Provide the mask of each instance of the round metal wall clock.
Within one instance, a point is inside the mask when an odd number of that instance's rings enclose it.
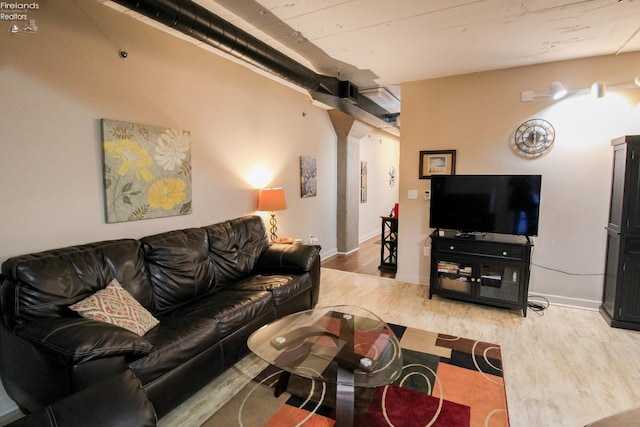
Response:
[[[518,149],[525,154],[532,156],[540,155],[549,149],[553,144],[555,137],[555,131],[551,123],[543,119],[531,119],[526,121],[516,129],[515,136],[515,144]]]

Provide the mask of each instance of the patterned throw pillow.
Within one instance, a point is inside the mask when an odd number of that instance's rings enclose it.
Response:
[[[70,309],[79,313],[82,317],[101,321],[115,325],[124,328],[141,336],[158,324],[160,322],[125,290],[115,278],[105,288],[82,300],[74,304],[69,306]]]

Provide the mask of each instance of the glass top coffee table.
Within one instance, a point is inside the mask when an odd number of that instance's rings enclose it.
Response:
[[[391,328],[382,320],[368,310],[359,307],[346,305],[319,308],[291,314],[266,325],[254,332],[248,339],[248,346],[251,351],[269,363],[283,370],[275,390],[276,397],[285,390],[291,374],[327,383],[336,384],[336,426],[353,426],[354,404],[354,387],[378,387],[392,383],[400,376],[402,369],[402,356],[399,343]]]

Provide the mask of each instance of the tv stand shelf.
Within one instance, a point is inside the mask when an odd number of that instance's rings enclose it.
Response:
[[[435,294],[450,298],[505,308],[519,309],[526,318],[527,312],[531,249],[533,245],[528,237],[518,236],[487,234],[457,235],[455,231],[437,230],[431,236],[431,271],[429,299]]]

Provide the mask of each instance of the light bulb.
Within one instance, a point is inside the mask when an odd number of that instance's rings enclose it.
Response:
[[[597,98],[601,98],[605,96],[606,92],[606,84],[602,82],[594,82],[591,87],[591,92],[593,96]]]
[[[550,88],[551,95],[554,100],[557,100],[563,97],[567,94],[567,90],[566,89],[562,84],[562,83],[558,81],[554,81],[556,82],[551,83]]]

